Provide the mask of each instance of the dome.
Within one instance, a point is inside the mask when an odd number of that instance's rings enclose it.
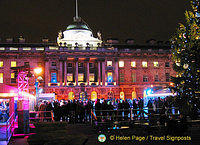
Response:
[[[68,26],[66,30],[87,30],[91,31],[91,30],[88,26],[87,24],[82,21],[77,22],[76,20],[75,22],[74,22]]]

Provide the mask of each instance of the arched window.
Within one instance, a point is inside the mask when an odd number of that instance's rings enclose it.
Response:
[[[73,92],[69,92],[68,94],[68,98],[69,100],[73,100],[74,98],[74,93]]]
[[[134,90],[132,93],[132,100],[135,99],[137,99],[136,92]]]
[[[125,98],[124,92],[120,92],[120,99],[124,100]]]
[[[97,100],[97,92],[96,91],[92,91],[91,94],[91,100],[93,101]]]

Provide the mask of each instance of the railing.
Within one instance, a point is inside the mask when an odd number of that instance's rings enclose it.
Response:
[[[15,115],[14,117],[14,111],[11,116],[9,118],[6,123],[6,140],[8,141],[12,135],[12,134],[14,130],[14,121],[15,117],[14,119]]]
[[[141,109],[132,109],[134,108],[127,109],[109,110],[92,110],[91,108],[91,124],[92,126],[95,120],[100,124],[103,123],[105,123],[106,121],[110,121],[129,122],[134,120],[138,120],[138,122],[140,125],[142,121],[143,123],[145,119],[148,122],[147,120],[150,120],[152,115],[153,115],[156,117],[160,116],[162,114],[167,114],[165,115],[169,116],[173,115],[176,116],[180,115],[178,112],[178,108],[173,107],[171,108],[165,108],[163,113],[163,108],[156,108],[156,110],[155,110],[152,108],[146,108],[148,107]]]
[[[52,121],[53,123],[54,119],[54,116],[53,111],[31,111],[29,112],[30,116],[29,118],[30,122],[34,121],[32,122],[37,122]]]

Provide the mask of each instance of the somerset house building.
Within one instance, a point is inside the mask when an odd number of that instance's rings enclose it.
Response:
[[[111,98],[132,99],[144,96],[148,88],[152,88],[154,90],[165,88],[170,85],[170,76],[176,75],[172,68],[171,54],[169,45],[160,45],[152,40],[146,45],[135,45],[133,40],[130,39],[122,44],[117,43],[117,40],[110,39],[105,42],[101,41],[101,36],[99,33],[97,38],[95,38],[91,29],[81,18],[76,16],[72,24],[68,25],[64,31],[58,33],[57,42],[53,43],[48,42],[48,39],[43,39],[42,43],[27,43],[23,37],[19,38],[17,43],[14,43],[12,38],[6,39],[6,42],[0,42],[0,83],[17,87],[17,74],[13,72],[12,67],[28,65],[32,68],[39,67],[43,69],[42,74],[30,78],[29,83],[30,86],[29,93],[34,94],[36,93],[35,86],[35,79],[39,80],[39,88],[42,89],[42,93],[55,93],[58,100],[59,99],[90,99],[94,100],[98,98]]]

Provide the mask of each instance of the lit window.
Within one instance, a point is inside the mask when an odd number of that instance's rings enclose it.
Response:
[[[84,80],[84,75],[85,74],[81,73],[79,74],[78,75],[78,82],[83,82]]]
[[[25,67],[26,66],[29,66],[29,62],[24,62]]]
[[[159,67],[159,66],[158,62],[152,62],[154,63],[154,67]]]
[[[3,61],[0,61],[0,67],[3,67]]]
[[[107,75],[107,82],[113,82],[113,79],[112,72],[108,72]]]
[[[142,67],[147,67],[147,62],[145,61],[142,62]]]
[[[11,73],[11,83],[16,83],[16,78],[15,73]]]
[[[143,82],[148,82],[148,77],[147,76],[143,76]]]
[[[155,75],[155,82],[159,82],[159,78],[158,75]]]
[[[11,61],[11,67],[16,67],[16,61]]]
[[[0,73],[0,83],[3,83],[3,73]]]
[[[38,62],[37,64],[39,68],[40,67],[42,66],[42,62]]]
[[[83,68],[83,63],[78,63],[78,67],[80,68]]]
[[[15,73],[11,73],[11,79],[15,78]]]
[[[112,61],[107,61],[107,66],[112,66]]]
[[[136,62],[134,61],[131,62],[131,67],[136,67]]]
[[[124,67],[124,61],[119,61],[119,67]]]
[[[57,74],[55,73],[51,73],[51,83],[57,83]]]
[[[136,73],[132,73],[132,82],[136,82]]]
[[[93,74],[89,74],[89,80],[90,82],[94,82],[95,80],[95,75]]]
[[[73,82],[73,74],[69,74],[68,72],[67,77],[67,81],[69,82]]]

